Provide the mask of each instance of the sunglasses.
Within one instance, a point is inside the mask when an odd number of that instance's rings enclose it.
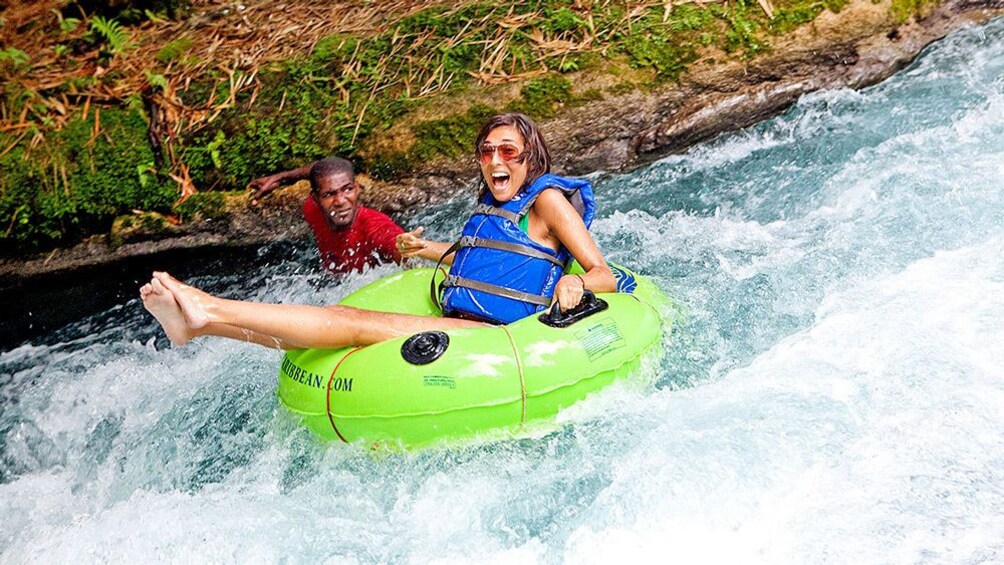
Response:
[[[514,161],[521,162],[528,155],[527,151],[522,152],[513,144],[504,143],[497,146],[486,144],[482,145],[478,151],[478,157],[481,164],[486,164],[492,161],[494,155],[497,151],[502,161],[507,163]]]

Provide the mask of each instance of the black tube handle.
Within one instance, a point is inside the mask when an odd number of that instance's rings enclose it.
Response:
[[[542,323],[551,327],[562,328],[567,327],[585,318],[608,308],[608,302],[596,297],[592,291],[585,290],[579,304],[567,311],[562,311],[557,301],[552,305],[551,309],[539,315],[538,318]]]

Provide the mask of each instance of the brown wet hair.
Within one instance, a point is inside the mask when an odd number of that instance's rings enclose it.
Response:
[[[550,153],[538,126],[525,114],[517,112],[511,112],[493,116],[486,122],[477,137],[474,146],[475,159],[477,159],[480,149],[491,131],[501,126],[510,126],[516,128],[523,139],[525,156],[523,160],[527,163],[527,177],[520,191],[543,175],[550,172],[551,164]],[[489,188],[482,174],[479,186],[478,199],[482,197]]]

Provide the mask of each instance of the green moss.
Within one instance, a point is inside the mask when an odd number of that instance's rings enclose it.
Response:
[[[727,24],[724,43],[722,47],[729,52],[743,52],[748,56],[754,55],[764,50],[768,45],[762,34],[766,28],[765,19],[761,10],[754,0],[741,0],[737,2],[713,7],[712,11]]]
[[[142,239],[160,239],[177,231],[177,227],[170,223],[164,215],[156,212],[134,212],[127,215],[118,216],[112,223],[109,234],[109,243],[113,249],[131,241]]]
[[[19,49],[13,47],[9,47],[4,49],[0,49],[0,73],[15,72],[25,69],[29,67],[30,59],[29,55],[25,52]]]
[[[691,31],[701,31],[709,29],[714,23],[714,16],[709,10],[701,8],[693,4],[682,4],[674,8],[667,23],[668,27],[674,32],[680,33]]]
[[[601,90],[597,88],[591,88],[584,91],[578,96],[575,98],[577,99],[572,102],[577,105],[592,101],[601,100],[603,97]]]
[[[834,13],[839,12],[850,0],[796,0],[788,2],[776,4],[775,17],[770,23],[770,32],[776,35],[790,32],[799,26],[812,21],[824,10],[829,10]]]
[[[622,95],[639,90],[639,86],[629,81],[625,81],[623,82],[619,82],[608,88],[610,94],[615,96]]]
[[[574,97],[571,91],[571,82],[565,77],[558,75],[545,75],[545,76],[531,80],[520,90],[521,98],[510,105],[509,109],[523,112],[535,119],[546,119],[554,116],[560,107],[573,101]]]
[[[923,13],[924,10],[930,6],[937,4],[937,0],[892,0],[891,12],[895,20],[899,23],[904,23],[912,17],[915,17]]]
[[[222,185],[229,187],[243,186],[253,179],[276,171],[294,167],[323,156],[327,152],[320,144],[323,137],[321,130],[322,110],[336,105],[329,94],[316,91],[308,84],[294,82],[287,88],[284,112],[279,113],[264,106],[250,113],[240,106],[226,110],[220,117],[218,127],[190,140],[184,159],[189,162],[198,186]]]
[[[182,222],[189,222],[202,219],[212,219],[219,218],[225,215],[226,211],[226,198],[223,192],[199,192],[192,195],[182,203],[175,208],[175,210]]]
[[[188,51],[192,48],[193,43],[190,39],[182,37],[171,41],[165,45],[156,53],[155,57],[158,62],[165,64],[177,60]]]
[[[332,65],[340,67],[355,53],[359,42],[358,38],[345,34],[338,33],[324,37],[317,42],[311,56],[315,63],[323,65]]]
[[[440,156],[460,157],[470,152],[474,140],[485,122],[498,111],[486,105],[477,104],[471,106],[465,113],[442,119],[421,122],[413,128],[416,140],[410,152],[415,158],[423,160],[430,160]]]
[[[693,61],[696,56],[695,50],[689,46],[679,46],[658,34],[644,33],[625,38],[621,48],[630,58],[631,65],[636,68],[642,68],[649,67],[655,70],[658,77],[668,79],[676,79],[685,69],[687,64]]]
[[[183,103],[189,106],[196,107],[202,106],[207,104],[211,98],[216,83],[213,79],[212,74],[208,73],[198,80],[190,83],[187,89],[177,92],[178,96]]]
[[[394,179],[413,170],[417,161],[412,154],[404,151],[395,150],[385,153],[380,153],[374,156],[365,164],[365,168],[369,171],[370,175],[377,179],[386,180]]]
[[[583,28],[587,25],[585,20],[575,12],[567,7],[561,6],[556,9],[552,7],[545,8],[542,15],[541,29],[558,34],[577,31]]]
[[[416,141],[408,151],[393,151],[377,155],[365,164],[375,177],[384,179],[405,173],[418,162],[431,160],[441,157],[458,158],[471,152],[472,144],[484,123],[492,116],[498,113],[501,109],[482,104],[474,104],[464,112],[439,119],[420,122],[411,128]],[[521,89],[520,98],[505,106],[505,111],[518,111],[526,113],[536,119],[545,119],[554,115],[561,106],[579,103],[581,100],[602,98],[602,94],[594,88],[578,98],[571,92],[571,81],[561,75],[553,74],[531,80]]]

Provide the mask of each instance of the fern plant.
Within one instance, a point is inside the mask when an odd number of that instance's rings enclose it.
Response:
[[[154,88],[158,88],[162,91],[167,89],[168,85],[167,81],[165,76],[161,74],[152,73],[148,70],[144,70],[145,77],[149,86]]]
[[[117,54],[122,52],[128,45],[128,35],[120,23],[113,18],[104,18],[100,16],[94,16],[90,22],[90,29],[105,39],[112,53]]]

